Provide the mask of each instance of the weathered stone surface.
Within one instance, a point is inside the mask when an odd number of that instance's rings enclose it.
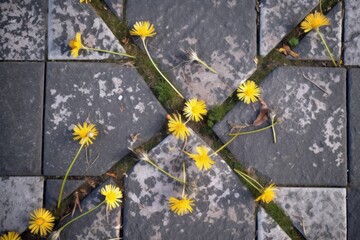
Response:
[[[149,51],[160,67],[169,77],[183,94],[186,99],[195,97],[205,100],[209,106],[221,103],[238,87],[239,83],[248,78],[256,69],[256,65],[253,59],[256,55],[256,18],[255,1],[197,1],[187,0],[178,2],[157,0],[139,0],[135,1],[127,1],[127,18],[130,28],[136,21],[147,20],[153,23],[157,33],[156,37],[148,38]],[[196,62],[191,63],[187,62],[186,54],[181,49],[191,48],[195,50],[201,59],[216,70],[217,74],[212,73]],[[137,45],[142,45],[140,39]]]
[[[360,190],[356,188],[349,188],[347,194],[348,199],[347,202],[347,213],[348,235],[348,239],[360,239],[360,233],[359,229],[360,221],[360,203],[359,205],[360,197]]]
[[[41,175],[41,163],[43,104],[44,78],[44,63],[0,63],[0,121],[2,141],[0,141],[0,175]]]
[[[14,0],[2,0],[0,3],[0,10],[1,14],[0,21],[0,60],[44,60],[45,44],[45,1],[29,0],[24,0],[20,1]]]
[[[43,199],[43,195],[44,179],[41,177],[0,177],[0,204],[1,208],[0,215],[0,232],[8,231],[12,231],[23,232],[28,226],[29,218],[29,214],[35,209],[42,207]]]
[[[349,98],[349,127],[350,143],[349,141],[350,146],[349,151],[350,151],[349,158],[349,179],[351,187],[360,187],[360,148],[359,150],[360,142],[360,105],[359,107],[360,98],[359,94],[360,90],[360,69],[349,69],[349,87],[348,85],[349,92],[348,94]]]
[[[50,209],[57,207],[57,203],[62,183],[62,180],[54,179],[48,179],[47,181],[46,179],[45,192],[45,208]],[[75,190],[81,186],[84,182],[83,180],[74,180],[68,179],[65,185],[62,199],[64,199],[74,192]]]
[[[161,167],[175,176],[182,178],[181,165],[182,160],[186,161],[187,169],[187,182],[195,181],[197,186],[193,192],[187,191],[188,196],[195,200],[194,212],[181,216],[177,215],[168,208],[168,199],[172,196],[177,198],[181,197],[182,186],[147,163],[139,162],[129,174],[125,181],[126,200],[124,210],[124,239],[131,239],[255,239],[254,201],[250,193],[240,182],[238,178],[225,162],[217,154],[211,158],[216,162],[209,171],[199,171],[192,160],[183,155],[178,161],[175,160],[179,154],[183,143],[176,140],[174,136],[169,136],[149,153],[150,158]],[[192,131],[185,152],[195,152],[195,147],[206,144]]]
[[[88,149],[89,156],[86,160],[85,150],[81,153],[69,175],[101,175],[129,152],[127,148],[130,144],[130,134],[140,133],[141,141],[146,141],[162,128],[162,124],[166,121],[166,113],[139,74],[134,69],[122,67],[116,64],[96,63],[47,63],[47,74],[44,134],[44,174],[49,175],[64,175],[80,144],[73,140],[72,131],[74,124],[83,123],[87,119],[96,125],[99,134],[94,143]]]
[[[335,60],[339,60],[341,55],[341,48],[342,26],[342,4],[340,1],[327,15],[327,17],[330,21],[330,26],[321,27],[320,30]],[[322,42],[316,31],[311,31],[301,40],[299,44],[294,50],[296,52],[300,54],[300,59],[323,60],[331,60],[325,46]]]
[[[268,54],[283,38],[285,36],[305,18],[310,12],[313,9],[319,4],[319,0],[260,0],[260,55],[264,56]]]
[[[272,217],[267,214],[265,210],[261,207],[258,213],[258,224],[257,239],[260,240],[289,240],[291,239],[282,229],[272,218]]]
[[[360,6],[358,0],[345,0],[345,8],[344,43],[344,63],[347,65],[360,65],[360,26],[358,23],[360,16]]]
[[[282,67],[275,70],[261,83],[262,97],[275,114],[283,119],[282,123],[275,126],[278,144],[274,144],[271,129],[260,133],[240,136],[229,145],[229,149],[240,162],[246,167],[253,167],[262,174],[273,179],[276,183],[284,185],[320,185],[345,186],[347,182],[346,119],[346,70],[337,68]],[[225,142],[231,138],[228,136],[233,124],[252,124],[259,112],[260,103],[249,105],[239,102],[225,117],[221,122],[214,126],[215,133]],[[329,94],[326,94],[313,84],[310,80],[314,82]],[[251,126],[242,131],[253,130]],[[260,127],[270,125],[266,123]],[[257,109],[255,112],[253,106]]]
[[[49,3],[48,50],[48,59],[75,59],[70,54],[69,41],[75,38],[76,32],[81,32],[83,45],[94,48],[100,48],[106,50],[111,50],[121,52],[125,52],[125,51],[111,31],[99,16],[97,16],[93,8],[88,4],[78,2],[80,1],[66,0],[62,1],[50,0]],[[104,59],[115,55],[100,53],[93,51],[80,50],[78,59]]]
[[[122,19],[123,17],[123,1],[121,0],[105,0],[105,2],[110,8],[113,13],[118,16],[119,19]]]
[[[121,219],[121,208],[119,207],[107,212],[106,209],[106,204],[103,204],[102,206],[85,216],[79,219],[75,222],[69,225],[62,231],[60,235],[61,239],[74,239],[88,240],[111,239],[117,239],[120,237]],[[86,197],[81,203],[83,209],[83,213],[93,208],[99,204],[104,200],[104,196],[100,192],[101,188],[110,183],[113,184],[110,180],[97,188]],[[80,215],[81,213],[78,209],[73,216],[74,217],[69,216],[62,221],[56,228],[57,229],[65,224],[72,219]]]
[[[327,239],[332,239],[345,240],[347,235],[346,212],[346,189],[336,188],[279,188],[275,201],[278,204],[284,209],[296,227],[308,240]]]

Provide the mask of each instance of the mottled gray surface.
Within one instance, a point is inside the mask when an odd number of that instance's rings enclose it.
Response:
[[[44,205],[45,203],[45,208],[50,209],[57,207],[57,203],[62,183],[62,180],[54,179],[48,179],[47,181],[46,179],[45,192],[45,200]],[[83,180],[74,180],[68,179],[65,184],[63,195],[63,199],[64,199],[74,192],[75,190],[81,186],[84,182]]]
[[[94,48],[100,48],[106,50],[111,50],[121,52],[125,52],[125,51],[111,31],[100,17],[99,18],[90,4],[81,3],[77,0],[62,0],[64,1],[49,0],[48,38],[48,59],[74,59],[70,54],[69,41],[75,38],[76,32],[81,32],[83,45]],[[80,50],[78,59],[103,59],[115,56],[112,55],[90,51]]]
[[[256,169],[262,174],[273,179],[276,183],[284,185],[325,185],[344,186],[347,182],[346,121],[346,70],[337,68],[280,67],[276,69],[261,82],[262,96],[270,108],[284,120],[282,124],[275,126],[278,143],[274,144],[271,129],[255,134],[240,136],[228,146],[230,150],[238,161],[246,167],[252,167]],[[216,133],[224,143],[229,139],[228,133],[231,129],[230,124],[252,124],[259,112],[260,104],[249,105],[239,102],[225,117],[221,122],[213,127]],[[326,94],[305,78],[311,80],[327,91],[329,95]],[[243,131],[252,130],[251,126]],[[266,122],[261,128],[270,124]],[[253,105],[256,109],[254,112]]]
[[[360,203],[360,190],[356,188],[349,188],[347,192],[347,211],[348,239],[351,240],[356,239],[360,239],[360,233],[359,229],[360,223],[360,206],[359,201]]]
[[[75,124],[84,122],[87,118],[96,125],[99,135],[94,142],[88,149],[91,156],[86,160],[83,150],[69,175],[101,175],[129,152],[127,148],[130,144],[130,134],[140,133],[140,140],[146,141],[161,129],[163,124],[166,120],[166,113],[135,69],[123,67],[117,64],[103,63],[61,63],[48,63],[47,68],[46,99],[45,110],[44,135],[44,175],[64,175],[80,144],[73,140],[72,131]]]
[[[319,28],[333,56],[336,61],[340,59],[341,53],[342,22],[342,3],[339,3],[326,15],[330,22],[330,26],[326,26]],[[301,40],[299,44],[294,50],[296,52],[300,54],[300,59],[323,60],[331,60],[325,46],[322,42],[316,31],[311,31]]]
[[[155,61],[159,63],[160,67],[171,79],[186,99],[195,97],[205,100],[208,105],[220,104],[237,88],[239,84],[250,76],[256,70],[256,65],[253,59],[256,55],[256,19],[255,0],[247,1],[221,1],[217,0],[207,1],[199,1],[187,0],[181,1],[143,0],[127,1],[127,19],[131,28],[136,21],[147,20],[154,24],[157,34],[154,38],[148,38],[149,50]],[[186,48],[191,47],[196,50],[200,58],[216,70],[217,74],[212,73],[197,63],[186,63],[186,55],[180,48]],[[141,40],[137,40],[137,45],[142,45]]]
[[[25,231],[28,226],[29,218],[29,214],[35,209],[43,207],[43,195],[44,181],[43,177],[0,177],[0,204],[1,208],[0,215],[0,232],[8,231],[12,231],[21,232]]]
[[[350,146],[349,151],[350,151],[349,156],[349,179],[351,187],[360,187],[360,148],[359,150],[360,142],[360,105],[359,107],[360,97],[359,93],[360,91],[360,69],[350,69],[348,73],[349,83],[348,89],[349,89],[348,97],[349,103],[349,127],[350,143],[349,141]]]
[[[124,18],[123,17],[123,0],[104,0],[108,7],[110,7],[111,11],[120,19]]]
[[[260,0],[260,55],[264,56],[268,54],[282,39],[285,36],[310,13],[310,11],[318,5],[319,0]]]
[[[45,44],[45,0],[23,0],[19,1],[15,0],[1,0],[0,5],[0,60],[44,60]]]
[[[108,212],[106,210],[106,204],[103,204],[101,207],[95,210],[84,217],[81,218],[72,224],[68,225],[61,233],[60,238],[63,239],[86,240],[113,239],[117,239],[120,237],[121,219],[121,209],[122,208],[118,207]],[[91,209],[101,203],[105,198],[100,192],[101,188],[110,183],[113,184],[112,181],[108,181],[92,191],[81,203],[83,209],[83,213]],[[56,226],[55,230],[59,228],[65,224],[73,218],[78,216],[82,213],[77,209],[73,217],[69,216],[62,221],[58,226]]]
[[[241,183],[236,175],[217,154],[212,157],[215,163],[210,170],[200,172],[192,160],[183,155],[180,161],[175,161],[181,149],[182,142],[177,140],[171,135],[150,152],[150,158],[167,171],[176,176],[182,177],[180,169],[182,160],[186,160],[188,182],[196,181],[197,185],[196,191],[188,193],[190,197],[196,200],[193,212],[186,215],[180,216],[169,210],[168,199],[172,196],[181,197],[182,186],[157,170],[157,169],[145,162],[138,163],[125,180],[125,186],[127,200],[125,204],[124,215],[124,239],[149,239],[153,240],[166,239],[255,239],[254,201],[251,195]],[[195,147],[206,144],[192,131],[186,148],[186,152],[195,152]]]
[[[0,142],[0,175],[41,175],[41,159],[42,137],[43,102],[44,80],[44,63],[4,63],[3,61],[0,65],[0,127],[2,140]]]
[[[346,240],[347,233],[346,212],[346,188],[284,188],[286,187],[278,189],[275,202],[281,206],[285,211],[299,231],[309,240],[328,239]]]
[[[358,0],[345,0],[345,13],[344,36],[344,65],[360,65],[360,25],[358,24],[360,16],[360,6]]]
[[[284,231],[273,219],[270,215],[267,214],[265,210],[261,207],[260,206],[260,211],[259,209],[257,217],[258,225],[257,236],[257,240],[291,240],[291,239]]]

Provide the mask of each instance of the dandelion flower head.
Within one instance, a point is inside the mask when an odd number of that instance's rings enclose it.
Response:
[[[213,164],[215,163],[210,157],[208,154],[209,150],[207,147],[203,146],[198,146],[200,147],[196,147],[197,154],[188,154],[195,162],[195,164],[198,168],[200,170],[206,170],[210,169]]]
[[[8,232],[8,233],[1,236],[0,235],[0,240],[21,240],[20,235],[16,232]]]
[[[54,226],[55,217],[53,216],[51,212],[43,208],[38,208],[40,209],[35,209],[30,215],[29,228],[32,234],[40,234],[40,236],[45,236],[48,234],[47,233],[51,232]]]
[[[94,142],[91,140],[95,140],[97,135],[98,135],[98,132],[94,124],[89,124],[86,122],[84,122],[82,126],[79,122],[74,128],[73,131],[74,131],[73,134],[75,137],[73,138],[75,141],[80,140],[79,142],[82,146],[82,144],[87,145],[91,144]]]
[[[78,32],[77,31],[75,39],[70,40],[69,45],[71,49],[71,55],[76,58],[77,57],[79,56],[79,50],[85,48],[82,43],[81,38],[81,34],[82,33]]]
[[[256,199],[255,201],[262,201],[266,203],[272,202],[276,195],[275,193],[276,189],[276,188],[274,184],[271,184],[271,185],[264,189],[263,193],[257,198]]]
[[[146,37],[152,37],[155,35],[156,35],[155,29],[153,24],[149,24],[151,23],[148,21],[139,21],[134,24],[133,28],[130,32],[131,36],[132,35],[140,36],[142,40],[145,40]]]
[[[318,30],[319,27],[324,26],[330,25],[329,19],[324,15],[320,12],[316,12],[312,14],[310,14],[308,15],[303,22],[302,22],[300,27],[305,31],[303,32],[308,32],[312,30],[313,29]]]
[[[173,114],[173,118],[169,115],[167,116],[169,120],[168,125],[169,130],[177,139],[179,138],[184,141],[190,134],[190,132],[188,128],[186,127],[185,123],[182,122],[181,115],[179,114]]]
[[[240,100],[245,102],[246,104],[250,104],[251,102],[255,102],[257,101],[259,96],[260,96],[260,89],[256,84],[254,81],[248,80],[240,85],[237,90],[237,95]]]
[[[110,210],[111,210],[119,206],[119,203],[123,202],[121,200],[121,199],[123,196],[121,191],[120,188],[111,184],[107,184],[109,185],[105,185],[101,190],[101,194],[105,196],[105,201],[107,205],[107,209]]]
[[[206,105],[205,101],[194,98],[195,99],[188,100],[185,104],[184,110],[185,116],[189,119],[194,121],[197,122],[203,119],[203,116],[201,115],[206,115],[207,113]]]
[[[194,200],[190,198],[187,198],[186,194],[183,199],[178,199],[174,197],[170,197],[168,201],[171,212],[172,211],[180,216],[181,216],[188,213],[193,211],[192,205],[193,207],[194,205]]]

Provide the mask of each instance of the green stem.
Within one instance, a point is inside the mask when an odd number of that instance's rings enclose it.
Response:
[[[123,56],[131,58],[135,58],[133,59],[137,58],[135,57],[134,56],[123,53],[111,51],[101,49],[95,48],[84,47],[84,49],[89,50],[91,50],[101,52],[112,54]]]
[[[322,8],[322,0],[320,0],[320,12],[323,13]]]
[[[275,145],[277,142],[277,138],[275,130],[274,122],[274,118],[272,118],[271,120],[272,126],[273,138]]]
[[[185,184],[187,183],[182,180],[172,175],[164,170],[156,164],[150,160],[145,161],[147,162],[153,166],[166,175],[171,178],[183,184]]]
[[[182,192],[182,198],[184,198],[185,194],[186,179],[186,169],[185,162],[184,160],[182,165],[183,171],[183,180],[184,182]]]
[[[251,185],[257,190],[261,193],[263,188],[263,186],[257,181],[251,177],[244,173],[239,170],[235,169],[233,170],[240,175],[243,179]],[[255,184],[257,185],[259,186],[255,186]]]
[[[328,47],[328,46],[325,40],[319,30],[320,29],[316,29],[317,34],[318,34],[326,48],[329,55],[335,67],[337,67],[337,65],[335,61],[329,48]]]
[[[176,89],[173,85],[163,74],[158,68],[156,64],[154,62],[149,52],[145,43],[145,39],[142,38],[143,45],[146,52],[149,58],[153,65],[161,76],[167,81],[167,82],[174,90],[180,97],[184,99],[183,95]]]
[[[57,208],[60,208],[62,197],[63,192],[65,184],[65,183],[70,172],[81,151],[86,141],[84,141],[84,142],[79,149],[71,163],[68,169],[62,182],[62,187],[61,185],[60,193],[58,199]]]
[[[216,73],[217,73],[214,69],[209,66],[203,61],[199,58],[197,58],[197,61],[211,71],[211,72]]]

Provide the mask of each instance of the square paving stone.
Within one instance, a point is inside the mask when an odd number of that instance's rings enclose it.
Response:
[[[29,214],[35,209],[43,207],[43,195],[44,181],[43,177],[0,177],[0,204],[1,208],[0,215],[0,232],[11,231],[21,232],[25,231],[28,226],[29,218],[30,220]]]
[[[47,181],[46,179],[45,192],[45,208],[50,209],[52,209],[56,207],[62,183],[62,180],[54,179],[48,179]],[[68,179],[65,184],[62,200],[66,198],[73,193],[76,189],[80,187],[84,182],[83,180],[72,180]]]
[[[182,186],[149,164],[144,162],[138,163],[125,179],[125,195],[127,200],[124,207],[124,239],[131,239],[249,239],[255,239],[255,204],[252,196],[225,162],[216,153],[212,158],[215,163],[209,171],[199,171],[194,162],[187,157],[183,156],[179,160],[175,160],[179,154],[183,143],[171,135],[149,152],[150,159],[161,167],[175,176],[182,178],[181,163],[184,159],[187,167],[187,181],[196,183],[195,192],[187,191],[188,196],[196,201],[192,212],[182,216],[177,215],[168,208],[168,199],[173,196],[177,198],[181,197]],[[207,145],[192,130],[185,151],[192,153],[198,145]]]
[[[126,12],[127,20],[131,28],[136,21],[146,20],[154,24],[157,34],[152,38],[148,38],[148,46],[150,53],[164,73],[166,73],[186,99],[195,97],[205,100],[207,104],[211,106],[222,103],[238,86],[241,82],[248,78],[256,69],[254,59],[256,55],[256,18],[255,1],[197,1],[187,0],[183,1],[143,0],[127,1]],[[180,49],[186,49],[190,47],[195,50],[200,58],[216,70],[217,74],[212,73],[196,62],[191,63],[187,62],[186,54]],[[136,42],[141,47],[141,39]]]
[[[349,87],[348,85],[349,92],[349,115],[348,113],[349,119],[349,135],[350,143],[349,141],[350,146],[349,151],[350,151],[349,156],[349,180],[351,186],[360,187],[360,148],[359,150],[360,142],[360,105],[359,107],[360,98],[359,94],[360,90],[360,69],[349,69]]]
[[[349,188],[347,194],[348,194],[347,207],[347,214],[348,231],[347,229],[348,234],[348,238],[349,240],[356,239],[360,239],[360,233],[359,229],[360,221],[360,203],[359,205],[360,199],[360,189],[356,188]]]
[[[260,55],[265,56],[295,27],[319,4],[319,0],[260,0]]]
[[[105,50],[110,50],[120,52],[126,52],[114,35],[104,22],[96,13],[90,4],[81,3],[77,0],[65,0],[61,1],[53,0],[49,0],[48,47],[48,58],[51,59],[103,59],[115,56],[113,55],[92,51],[80,50],[78,58],[73,58],[70,54],[69,40],[74,39],[77,32],[82,32],[82,42],[86,47],[99,48]]]
[[[0,118],[0,127],[3,140],[0,143],[0,175],[41,175],[41,169],[42,128],[43,114],[44,69],[44,63],[0,63],[0,109],[1,113]]]
[[[118,207],[112,210],[107,212],[105,203],[101,207],[81,218],[69,225],[61,232],[60,237],[62,239],[94,240],[105,239],[119,239],[120,235],[121,223],[121,207]],[[92,191],[81,203],[83,213],[93,208],[102,202],[105,198],[100,192],[102,187],[108,184],[115,184],[111,181],[108,181],[103,184],[97,188]],[[55,227],[55,231],[58,229],[72,219],[75,218],[82,213],[77,209],[74,215],[71,218],[71,214],[67,217]]]
[[[345,0],[345,13],[344,36],[344,61],[345,65],[360,65],[360,26],[358,23],[360,16],[360,6],[358,0]]]
[[[0,10],[1,14],[0,21],[0,60],[43,60],[45,55],[45,12],[46,0],[24,0],[20,1],[14,0],[2,0],[0,3]]]
[[[133,68],[126,68],[116,64],[104,63],[58,63],[47,63],[47,73],[44,135],[44,175],[64,175],[81,144],[73,140],[72,130],[76,123],[83,123],[87,119],[97,127],[99,134],[95,141],[88,149],[88,158],[86,158],[86,151],[82,151],[72,170],[69,175],[101,175],[129,152],[127,148],[131,144],[130,135],[140,133],[139,138],[143,141],[150,139],[155,133],[159,131],[166,120],[166,113],[139,74]]]
[[[251,167],[282,185],[331,186],[343,186],[347,184],[346,118],[346,70],[338,68],[282,67],[276,69],[261,82],[262,97],[273,112],[284,121],[280,124],[275,126],[278,144],[274,144],[271,129],[255,134],[239,136],[229,146],[230,151],[234,154],[235,158],[246,167]],[[234,124],[252,124],[259,112],[260,103],[249,105],[239,102],[224,118],[221,122],[214,126],[214,130],[224,143],[230,139],[228,135]],[[242,131],[250,131],[253,127],[248,127]],[[325,90],[327,94],[322,91],[313,83]],[[270,125],[268,122],[257,128]]]
[[[279,188],[276,195],[275,202],[281,206],[285,211],[299,231],[309,240],[328,239],[346,240],[347,232],[346,207],[346,188],[287,188],[283,188]]]
[[[330,12],[326,15],[330,22],[330,26],[321,27],[320,31],[324,38],[335,60],[339,60],[341,55],[341,48],[342,26],[342,3],[340,2],[333,7]],[[316,31],[311,31],[301,40],[299,44],[294,50],[296,52],[300,54],[300,59],[323,60],[331,60],[325,47],[321,40]]]
[[[257,236],[257,240],[291,240],[291,239],[284,231],[273,219],[270,215],[267,214],[265,210],[264,210],[261,206],[257,216],[258,226]]]

